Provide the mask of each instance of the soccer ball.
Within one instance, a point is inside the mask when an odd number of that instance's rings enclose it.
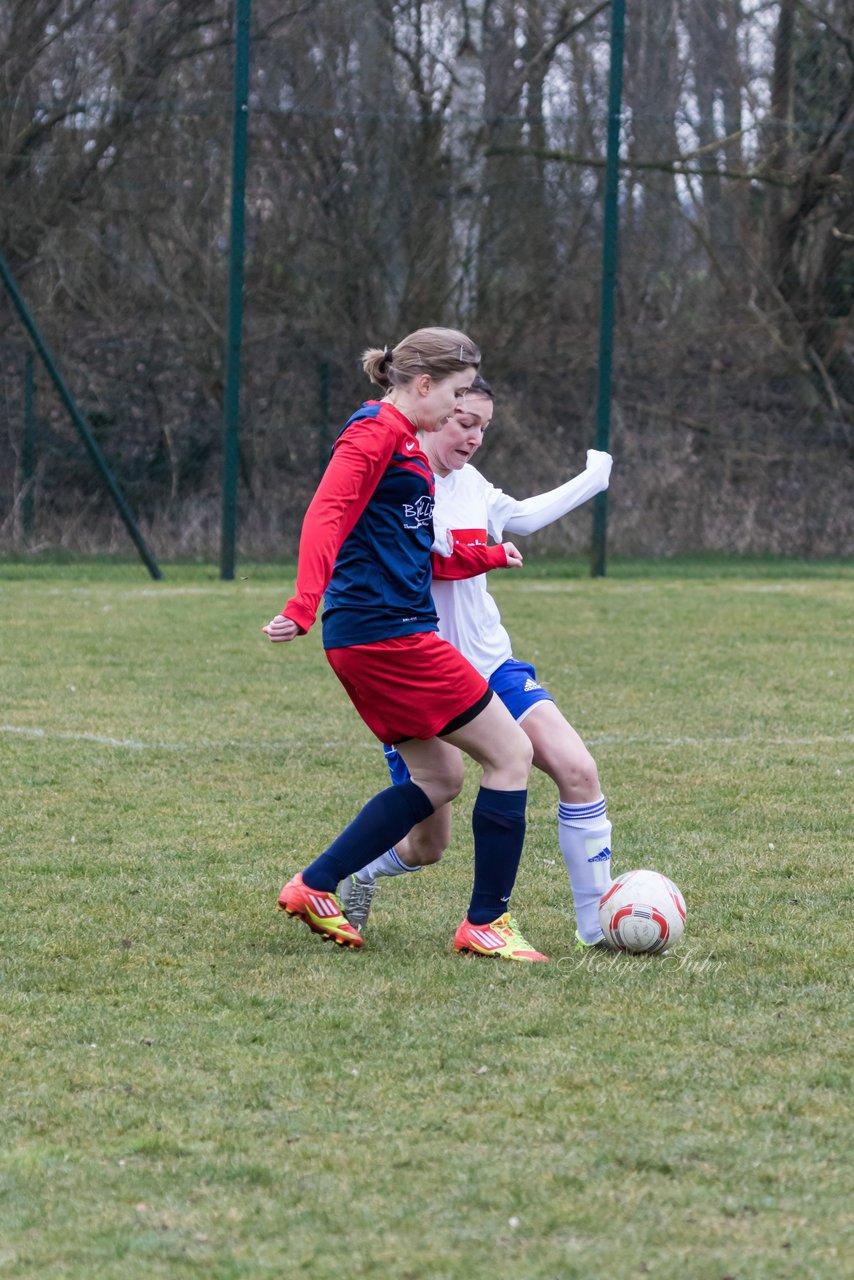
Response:
[[[683,933],[686,917],[685,898],[672,880],[658,872],[646,869],[637,869],[622,873],[612,883],[600,900],[599,919],[606,943],[617,950],[634,953],[659,953],[676,943]]]

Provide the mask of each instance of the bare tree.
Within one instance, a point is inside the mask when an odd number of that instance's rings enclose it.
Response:
[[[798,343],[812,367],[815,380],[835,410],[854,417],[854,353],[852,349],[852,321],[854,254],[854,13],[844,4],[817,12],[798,0],[782,0],[775,39],[771,113],[776,133],[768,160],[769,168],[784,175],[786,183],[769,202],[768,255],[770,279],[782,306],[781,329],[788,332],[795,321]]]
[[[241,437],[245,544],[259,550],[293,548],[300,516],[337,425],[368,390],[359,369],[358,352],[424,322],[462,323],[479,339],[501,394],[502,431],[492,432],[484,463],[529,485],[546,484],[590,443],[595,395],[610,25],[606,0],[253,0]],[[854,398],[854,17],[849,0],[639,0],[627,8],[622,154],[620,282],[614,410],[615,447],[632,484],[612,493],[612,536],[631,549],[706,546],[833,548],[853,536],[843,494]],[[4,111],[0,115],[0,242],[142,519],[178,550],[206,550],[216,543],[229,237],[234,5],[229,0],[0,0]],[[84,458],[40,376],[39,513],[57,538],[82,541],[81,510],[102,545],[113,533]],[[17,319],[0,300],[0,436],[10,457],[20,448],[24,350]],[[14,538],[15,466],[0,466],[0,537]]]

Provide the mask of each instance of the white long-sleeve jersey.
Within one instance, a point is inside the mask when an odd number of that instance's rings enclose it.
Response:
[[[536,532],[607,488],[613,459],[607,452],[588,450],[586,470],[556,489],[524,500],[516,500],[488,482],[470,463],[444,477],[436,477],[434,528],[436,536],[434,548],[446,556],[455,544],[472,545]],[[455,646],[486,679],[512,655],[510,637],[501,622],[498,608],[488,590],[486,573],[467,579],[444,580],[434,567],[432,593],[439,617],[439,634]]]

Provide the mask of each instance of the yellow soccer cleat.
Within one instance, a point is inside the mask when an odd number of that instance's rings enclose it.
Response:
[[[520,932],[516,923],[509,913],[505,913],[493,922],[483,925],[472,924],[467,918],[462,922],[455,933],[454,946],[459,953],[493,957],[524,962],[548,962],[548,957],[532,948]]]
[[[592,952],[613,952],[613,948],[610,947],[603,936],[593,942],[588,942],[581,938],[580,932],[576,929],[574,948],[575,952],[582,955]]]
[[[365,944],[358,932],[344,916],[340,902],[333,893],[311,889],[303,883],[302,874],[298,873],[283,887],[278,900],[278,909],[284,911],[290,916],[299,918],[324,939],[331,939],[338,945],[357,949]]]

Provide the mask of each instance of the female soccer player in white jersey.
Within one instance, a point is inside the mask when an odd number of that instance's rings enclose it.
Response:
[[[439,617],[439,633],[464,654],[502,700],[533,744],[533,764],[553,779],[558,789],[558,841],[569,875],[576,913],[576,944],[581,950],[602,940],[597,903],[610,882],[611,832],[594,758],[538,679],[532,666],[513,658],[509,637],[483,574],[465,579],[443,579],[443,560],[437,554],[433,560],[433,596]],[[608,453],[588,450],[586,470],[551,492],[518,501],[491,485],[469,462],[481,443],[492,416],[494,395],[485,380],[478,375],[444,427],[422,441],[436,479],[435,526],[437,545],[447,538],[453,546],[482,544],[491,538],[532,534],[608,487],[612,460]],[[450,840],[451,806],[447,804],[413,829],[408,836],[342,884],[341,894],[350,923],[361,929],[367,919],[378,876],[401,874],[440,859]],[[406,767],[391,745],[385,749],[394,781],[405,781]]]

